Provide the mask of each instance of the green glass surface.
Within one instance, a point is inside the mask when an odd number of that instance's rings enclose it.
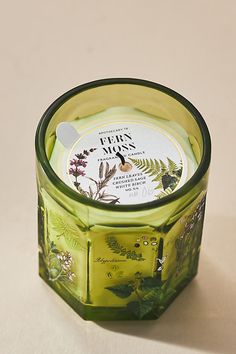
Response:
[[[109,320],[136,319],[141,320],[157,318],[197,273],[202,233],[211,149],[210,139],[207,127],[199,112],[184,98],[172,90],[154,83],[135,79],[109,79],[97,81],[77,87],[68,92],[55,101],[44,114],[39,124],[36,135],[38,204],[39,274],[80,316],[87,320]],[[111,108],[109,107],[131,107],[155,118],[177,123],[187,132],[190,145],[198,166],[192,177],[181,187],[171,194],[150,202],[133,205],[107,204],[88,198],[72,189],[59,178],[49,163],[56,139],[55,131],[58,124],[64,120],[87,122],[90,116]]]

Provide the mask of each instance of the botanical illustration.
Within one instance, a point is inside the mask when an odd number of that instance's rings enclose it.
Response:
[[[65,252],[58,249],[57,248],[55,243],[54,242],[50,242],[48,246],[49,246],[49,251],[46,259],[47,261],[47,266],[49,278],[49,280],[55,282],[55,281],[66,282],[73,282],[74,278],[75,278],[75,274],[72,270],[73,264],[73,260],[70,252],[66,251]]]
[[[117,239],[113,236],[109,236],[106,238],[106,242],[108,246],[113,253],[118,254],[127,258],[128,259],[140,261],[144,261],[145,259],[143,258],[141,253],[137,253],[133,250],[128,250],[123,246],[118,243]]]
[[[137,300],[131,301],[127,304],[127,310],[134,314],[138,319],[142,319],[146,315],[151,312],[156,311],[156,315],[164,309],[164,304],[167,299],[175,293],[175,290],[170,287],[169,286],[168,282],[163,282],[157,277],[143,277],[141,272],[136,272],[134,275],[134,280],[129,281],[129,282],[109,287],[105,287],[116,296],[122,298],[127,298],[134,294],[136,295]]]
[[[203,221],[205,206],[205,195],[197,205],[193,213],[186,218],[183,219],[184,225],[184,229],[176,240],[175,245],[177,253],[176,257],[177,267],[176,269],[177,273],[180,273],[187,258],[189,261],[188,267],[190,273],[194,273],[195,267],[198,265],[194,262],[198,261],[198,257],[199,249],[201,242],[202,229]]]
[[[88,163],[87,158],[92,152],[96,150],[95,148],[92,148],[88,151],[84,149],[83,153],[76,154],[74,159],[70,160],[69,174],[74,176],[75,179],[74,184],[79,193],[94,200],[101,201],[106,203],[113,204],[119,203],[119,199],[117,196],[107,193],[106,188],[108,186],[108,182],[113,178],[117,171],[116,166],[110,167],[108,162],[105,163],[101,162],[99,166],[98,175],[98,181],[86,175],[85,169],[86,169]],[[79,177],[84,177],[88,179],[94,183],[89,186],[89,190],[87,191],[82,188],[79,181]]]
[[[53,228],[56,232],[57,233],[57,237],[59,240],[62,236],[63,237],[66,243],[70,248],[71,249],[77,250],[81,250],[83,248],[80,241],[79,236],[79,230],[78,226],[71,221],[72,222],[65,221],[65,217],[64,219],[60,214],[51,212],[50,215],[50,220],[52,224]]]
[[[104,235],[106,244],[111,253],[118,255],[123,259],[140,261],[135,263],[137,268],[132,270],[132,276],[128,278],[118,277],[117,273],[109,280],[110,284],[103,285],[103,299],[96,300],[95,289],[88,286],[86,292],[77,296],[75,285],[80,282],[77,269],[77,256],[81,257],[81,252],[74,252],[82,249],[88,255],[87,243],[83,244],[80,236],[83,231],[73,218],[59,210],[47,211],[40,199],[39,216],[39,237],[41,264],[41,275],[68,303],[73,305],[77,312],[83,314],[82,308],[86,305],[86,313],[87,319],[111,319],[123,318],[149,319],[159,317],[174,298],[197,272],[205,205],[205,195],[191,205],[188,212],[179,219],[178,229],[179,234],[173,233],[174,243],[168,250],[169,255],[165,250],[165,232],[156,239],[155,255],[156,259],[153,269],[153,276],[149,276],[137,266],[144,261],[148,261],[137,248],[129,247],[129,243],[123,245],[114,234]],[[92,280],[94,276],[89,264],[83,271],[88,275],[88,279]],[[100,171],[99,179],[104,180],[106,173],[106,165],[103,165]],[[112,311],[106,303],[107,299],[115,304]],[[173,267],[170,273],[165,273],[169,265],[169,258]],[[132,267],[133,261],[131,264],[127,263],[127,267]],[[145,245],[146,239],[142,239],[142,244]],[[89,247],[94,247],[92,242]],[[84,300],[89,297],[90,301]],[[132,242],[133,247],[136,245]]]
[[[44,236],[44,219],[45,211],[42,205],[39,209],[39,226],[40,232],[39,237],[41,253],[45,267],[46,272],[48,280],[53,282],[74,283],[76,276],[73,270],[74,265],[74,261],[71,254],[69,250],[75,249],[75,250],[82,249],[79,239],[79,230],[78,226],[71,221],[68,224],[60,214],[52,212],[49,213],[50,219],[50,224],[53,227],[48,229],[49,233]],[[67,250],[59,248],[54,241],[50,240],[49,236],[52,231],[56,232],[56,236],[58,240],[63,237],[69,249]],[[46,237],[46,240],[43,238]],[[48,213],[47,216],[48,219]]]
[[[160,198],[171,193],[175,189],[179,182],[182,174],[182,164],[180,163],[177,165],[174,161],[167,157],[167,165],[162,160],[152,159],[137,159],[129,158],[135,166],[150,177],[154,177],[151,181],[157,183],[155,189],[161,192],[155,197]]]
[[[203,197],[197,205],[192,214],[183,218],[184,226],[183,230],[176,240],[175,244],[176,250],[176,267],[173,273],[169,275],[168,279],[164,281],[162,279],[162,273],[163,267],[168,255],[163,255],[163,238],[159,239],[158,254],[157,252],[155,275],[152,277],[144,277],[141,272],[137,271],[134,275],[134,279],[127,282],[106,287],[105,289],[113,293],[114,296],[121,298],[128,298],[132,295],[136,295],[135,301],[133,296],[126,306],[128,311],[132,312],[137,318],[141,319],[150,314],[152,314],[157,317],[164,309],[178,291],[173,285],[175,283],[174,278],[179,274],[181,274],[187,270],[186,275],[186,281],[196,275],[199,251],[199,247],[201,242],[202,228],[205,204],[205,197]],[[115,238],[111,238],[112,251],[119,254],[121,249],[125,257],[127,250],[118,244]],[[184,263],[186,268],[184,269]]]

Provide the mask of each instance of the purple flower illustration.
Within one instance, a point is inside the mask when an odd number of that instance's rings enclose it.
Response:
[[[86,168],[87,164],[87,161],[79,160],[78,161],[79,166],[81,166],[85,168]]]
[[[97,149],[95,148],[90,148],[89,150],[85,150],[81,153],[75,154],[75,158],[73,158],[70,162],[69,174],[75,177],[75,179],[73,183],[79,193],[95,200],[99,200],[107,203],[114,204],[119,203],[119,198],[114,195],[107,194],[105,188],[107,187],[107,183],[112,179],[115,174],[117,170],[115,164],[111,169],[107,161],[105,165],[102,161],[99,166],[99,179],[100,180],[96,181],[88,176],[85,176],[95,184],[96,191],[90,184],[88,192],[82,188],[80,183],[77,177],[83,177],[86,175],[85,172],[82,168],[86,169],[88,162],[87,157]]]
[[[89,151],[85,150],[81,153],[75,154],[75,158],[73,158],[70,162],[69,174],[75,177],[74,185],[79,192],[83,194],[85,194],[85,193],[82,189],[78,180],[78,177],[82,176],[83,177],[86,175],[84,170],[82,168],[86,169],[88,162],[86,161],[85,160],[90,153],[96,150],[96,148],[91,148]]]
[[[69,169],[69,174],[74,176],[75,177],[81,176],[85,176],[85,172],[82,170],[78,168],[76,167],[78,166],[74,167],[73,167]]]
[[[70,160],[70,165],[73,166],[77,166],[75,167],[81,166],[85,168],[87,165],[87,161],[83,161],[82,159],[74,159]]]

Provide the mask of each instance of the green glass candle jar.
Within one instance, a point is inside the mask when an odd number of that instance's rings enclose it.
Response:
[[[39,274],[83,319],[94,320],[156,319],[197,273],[203,223],[211,149],[210,136],[204,120],[192,104],[179,94],[159,84],[137,79],[105,79],[78,86],[58,98],[44,114],[38,126],[36,137],[38,210]]]

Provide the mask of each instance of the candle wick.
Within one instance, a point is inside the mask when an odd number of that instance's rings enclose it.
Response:
[[[120,159],[123,166],[125,163],[125,158],[122,156],[124,155],[122,155],[118,152],[117,151],[116,156],[118,156]]]

